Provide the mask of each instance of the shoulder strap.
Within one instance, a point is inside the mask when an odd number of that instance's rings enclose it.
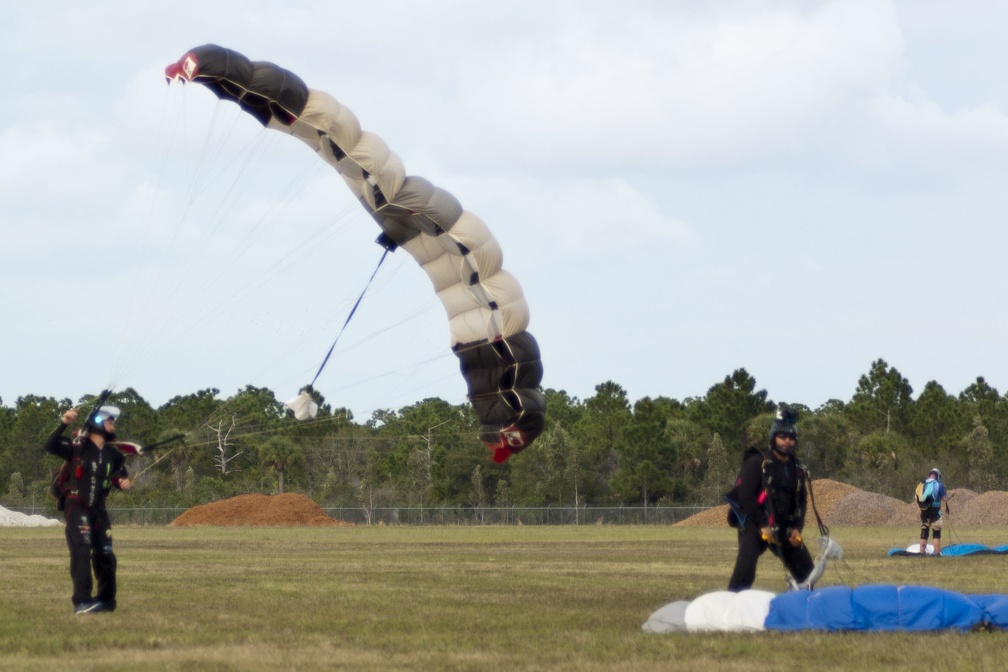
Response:
[[[78,482],[78,469],[83,462],[82,455],[82,450],[83,446],[82,441],[71,441],[71,458],[67,460],[69,472],[69,477],[68,482],[70,491],[77,490]]]

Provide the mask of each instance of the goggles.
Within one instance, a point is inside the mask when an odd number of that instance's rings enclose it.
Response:
[[[109,420],[115,423],[121,411],[116,407],[112,406],[103,406],[93,415],[93,423],[96,425],[100,425]]]

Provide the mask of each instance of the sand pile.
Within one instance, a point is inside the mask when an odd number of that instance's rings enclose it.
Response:
[[[951,510],[950,515],[954,522],[964,525],[995,525],[1004,526],[1008,525],[1008,492],[998,491],[988,491],[964,502],[954,498],[949,503]]]
[[[0,505],[0,527],[42,527],[63,525],[65,521],[61,520],[51,519],[38,514],[31,515],[9,510]]]
[[[304,495],[290,493],[272,496],[257,494],[243,495],[191,508],[168,524],[171,526],[338,526],[351,524],[327,516],[320,506]]]
[[[919,509],[914,501],[903,501],[884,495],[863,491],[854,486],[826,479],[812,480],[812,488],[817,509],[826,526],[919,526]],[[999,526],[1008,525],[1008,492],[992,491],[980,495],[967,489],[954,489],[949,491],[952,496],[947,502],[950,511],[946,515],[954,524],[982,526]],[[727,526],[728,505],[725,504],[697,514],[676,524],[687,526]],[[805,524],[814,524],[811,507]]]

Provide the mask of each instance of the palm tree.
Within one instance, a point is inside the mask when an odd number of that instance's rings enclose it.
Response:
[[[262,466],[270,468],[278,474],[278,490],[280,494],[284,493],[285,481],[285,474],[292,467],[304,464],[305,460],[304,450],[290,438],[285,436],[274,436],[267,440],[259,449],[259,455]]]

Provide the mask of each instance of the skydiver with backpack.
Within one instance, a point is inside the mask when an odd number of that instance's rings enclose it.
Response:
[[[941,533],[943,525],[941,510],[941,501],[950,497],[941,479],[941,471],[937,468],[933,468],[928,474],[927,478],[918,485],[916,497],[920,510],[921,529],[920,538],[920,554],[925,555],[929,529],[931,534],[934,555],[941,556]]]
[[[770,453],[766,454],[754,447],[748,447],[734,488],[726,497],[730,504],[729,523],[738,528],[738,555],[728,586],[729,591],[737,592],[751,588],[755,578],[758,558],[768,549],[780,558],[796,584],[807,582],[816,566],[802,539],[807,500],[806,472],[794,454],[797,439],[796,422],[797,414],[785,404],[781,404],[768,433]]]
[[[67,480],[64,491],[60,493],[60,507],[64,512],[66,526],[65,533],[70,555],[70,572],[73,583],[72,598],[75,614],[83,614],[116,610],[116,576],[117,560],[112,548],[111,523],[105,504],[108,493],[113,487],[128,491],[132,484],[128,477],[123,454],[109,444],[115,437],[115,425],[120,410],[113,406],[101,406],[89,415],[78,439],[72,440],[63,433],[79,417],[76,409],[66,410],[61,417],[61,423],[45,441],[44,450],[67,461]],[[92,568],[97,582],[97,594],[92,598]]]

